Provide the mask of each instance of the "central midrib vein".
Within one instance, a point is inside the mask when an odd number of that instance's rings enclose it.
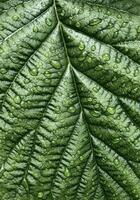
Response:
[[[74,75],[73,67],[70,60],[67,49],[66,44],[63,33],[62,24],[59,18],[58,12],[57,11],[56,0],[52,0],[54,1],[54,7],[57,20],[60,31],[61,36],[63,41],[64,49],[66,54],[67,62],[68,60],[68,64],[67,68],[69,66],[71,70],[73,82],[74,82],[74,86],[76,91],[76,93],[79,103],[81,112],[80,113],[82,114],[83,118],[84,121],[88,130],[88,134],[91,150],[91,152],[94,158],[96,165],[96,171],[98,175],[98,181],[101,186],[100,179],[100,176],[97,162],[95,157],[94,146],[92,139],[90,135],[90,131],[89,126],[86,119],[83,108],[80,98],[78,90],[76,83],[76,81]],[[104,191],[102,187],[101,187],[102,189],[102,191],[105,198],[105,196]]]

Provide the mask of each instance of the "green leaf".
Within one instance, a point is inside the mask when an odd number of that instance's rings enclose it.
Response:
[[[7,200],[133,200],[140,200],[140,195],[140,15],[140,1],[118,0],[21,0],[8,0],[0,2],[0,168],[0,200]]]

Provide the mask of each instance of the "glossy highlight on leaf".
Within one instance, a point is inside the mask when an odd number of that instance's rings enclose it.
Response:
[[[140,200],[140,4],[139,0],[18,0],[0,0],[0,7],[0,200]]]

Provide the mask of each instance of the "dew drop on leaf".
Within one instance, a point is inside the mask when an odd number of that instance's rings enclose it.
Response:
[[[6,74],[7,73],[7,69],[3,68],[1,68],[0,71],[1,74]]]
[[[62,67],[61,66],[60,62],[53,60],[52,62],[51,60],[51,64],[54,68],[58,69]]]
[[[21,99],[20,96],[16,95],[14,99],[14,101],[16,104],[20,104],[21,103]]]
[[[63,17],[65,16],[65,10],[61,10],[63,11],[59,14]]]
[[[92,114],[93,117],[100,117],[101,113],[100,112],[95,110]]]
[[[128,75],[131,71],[129,68],[126,68],[126,72]]]
[[[82,42],[80,42],[79,46],[79,50],[82,50],[80,51],[84,50],[85,46],[86,45]]]
[[[129,132],[130,131],[130,127],[128,127],[130,126],[126,127],[126,131]]]
[[[109,30],[110,29],[114,27],[114,25],[111,21],[108,25]]]
[[[94,45],[92,45],[91,48],[92,51],[95,51],[96,50],[96,46]]]
[[[26,78],[24,81],[25,85],[26,84],[30,83],[30,80]]]
[[[109,61],[110,59],[110,55],[107,53],[103,54],[102,57],[103,61]]]
[[[70,172],[68,168],[66,167],[64,171],[64,175],[67,177],[71,176],[70,175]]]
[[[127,24],[127,22],[123,22],[122,25],[122,27],[125,27]]]
[[[108,9],[107,14],[107,15],[111,15],[111,13]]]
[[[84,159],[84,157],[82,156],[80,156],[80,160],[83,161]]]
[[[17,15],[15,15],[12,17],[14,21],[18,21],[19,20],[19,16]]]
[[[51,72],[49,71],[47,71],[44,73],[45,77],[50,78],[51,76]]]
[[[80,28],[81,25],[80,22],[77,22],[76,25],[77,28]]]
[[[90,24],[90,26],[98,25],[98,24],[102,22],[102,20],[98,18],[91,20],[89,24]]]
[[[87,61],[88,63],[92,63],[92,58],[91,57],[87,57]]]
[[[88,99],[88,102],[92,102],[92,98],[90,96]]]
[[[113,115],[115,112],[115,108],[113,107],[108,107],[107,110],[108,113]]]
[[[119,58],[120,57],[116,58],[116,62],[119,63],[121,62],[121,57]]]
[[[119,19],[123,18],[122,17],[122,15],[118,14],[117,17]]]
[[[60,113],[61,109],[61,108],[62,107],[58,106],[56,108],[55,107],[56,113]]]
[[[114,38],[118,37],[118,31],[116,31],[113,36]]]
[[[10,118],[14,118],[14,116],[12,112],[10,113],[9,114]]]
[[[116,166],[117,165],[119,164],[119,160],[116,158],[114,162],[115,162]]]
[[[34,69],[30,69],[30,71],[29,71],[32,76],[37,76],[38,74],[38,69],[36,68],[32,68]]]
[[[34,28],[33,26],[33,32],[37,33],[39,30],[37,29],[39,28],[35,26]]]
[[[52,25],[52,20],[49,18],[48,18],[45,20],[47,25],[50,26]]]
[[[81,62],[85,60],[85,58],[86,57],[82,56],[77,59]]]
[[[72,113],[74,113],[76,110],[77,109],[73,106],[69,108],[69,112]]]
[[[121,138],[116,138],[113,142],[114,144],[118,144],[120,142]]]
[[[46,3],[45,2],[41,2],[41,6],[44,7],[46,7]]]
[[[38,193],[38,198],[42,198],[43,197],[43,193],[41,192]]]

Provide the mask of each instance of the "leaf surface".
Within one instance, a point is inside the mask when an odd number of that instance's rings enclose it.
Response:
[[[140,15],[140,3],[136,0],[132,2],[124,0],[115,1],[109,0],[9,0],[0,2],[0,168],[0,200],[7,200],[103,200],[140,200],[140,195]]]

